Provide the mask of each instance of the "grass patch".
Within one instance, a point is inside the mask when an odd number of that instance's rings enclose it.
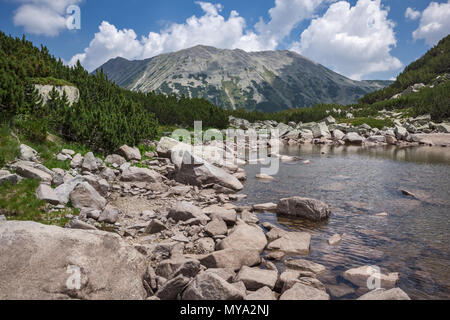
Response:
[[[19,146],[18,142],[10,133],[9,127],[5,125],[0,127],[0,168],[6,165],[5,164],[13,161],[19,154]]]
[[[362,118],[348,119],[347,119],[339,121],[341,123],[345,123],[350,124],[357,127],[366,124],[373,128],[383,129],[385,127],[393,127],[394,125],[393,121],[390,119],[383,119],[385,120],[371,118],[367,118],[361,117]]]
[[[45,78],[32,78],[31,81],[35,84],[43,85],[62,86],[69,86],[76,87],[75,85],[67,81],[62,79],[58,79],[51,77],[47,77]]]
[[[32,221],[44,224],[51,225],[63,226],[69,222],[69,219],[65,216],[69,214],[76,215],[80,214],[76,210],[66,209],[60,211],[50,212],[45,211],[47,204],[43,201],[36,198],[35,192],[39,185],[39,181],[30,179],[24,179],[16,185],[6,183],[0,186],[0,213],[6,216],[7,220],[26,221]]]

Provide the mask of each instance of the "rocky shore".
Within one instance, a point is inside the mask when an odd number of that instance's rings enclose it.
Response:
[[[427,115],[414,118],[403,118],[402,114],[388,111],[381,111],[378,119],[382,120],[387,119],[393,119],[394,127],[384,127],[383,129],[373,128],[367,124],[363,124],[359,126],[353,126],[344,122],[338,124],[334,117],[330,116],[320,122],[302,123],[289,122],[289,124],[279,123],[271,120],[252,123],[246,120],[230,117],[230,124],[236,128],[244,130],[269,130],[278,129],[281,144],[292,146],[305,144],[309,143],[319,145],[356,145],[368,147],[375,146],[385,146],[389,145],[400,146],[420,146],[420,145],[450,147],[450,123],[443,123],[437,124],[431,121],[431,116]],[[344,116],[349,120],[353,119],[353,114],[349,113]],[[335,113],[341,114],[342,110],[335,110]]]
[[[232,150],[222,149],[212,144],[204,146],[201,159],[174,139],[162,138],[160,142],[148,142],[156,151],[143,154],[136,148],[124,146],[103,160],[95,157],[91,151],[83,156],[71,150],[63,150],[54,157],[61,161],[70,161],[71,170],[48,169],[39,162],[39,154],[27,145],[21,145],[19,159],[0,172],[0,185],[6,181],[15,184],[24,179],[36,179],[41,181],[35,196],[48,203],[47,212],[73,210],[73,214],[67,214],[70,222],[63,228],[30,222],[6,221],[6,217],[0,215],[0,299],[134,299],[167,300],[326,300],[347,295],[356,295],[362,300],[410,299],[398,286],[399,273],[380,273],[368,265],[345,271],[342,276],[348,283],[343,287],[325,285],[321,280],[327,273],[326,267],[308,260],[312,235],[305,232],[288,232],[268,223],[259,224],[258,212],[273,211],[288,217],[318,221],[332,219],[330,207],[321,201],[299,197],[280,199],[279,203],[268,203],[240,206],[232,203],[247,196],[236,193],[243,189],[246,178],[245,171],[238,166],[244,163]],[[275,125],[285,131],[282,139],[289,144],[310,142],[351,143],[377,141],[374,137],[392,138],[411,137],[409,131],[403,135],[400,126],[381,132],[366,127],[354,132],[335,124],[330,117],[327,122],[311,125],[310,130],[304,125]],[[380,280],[382,289],[369,291],[367,283],[375,277]],[[236,164],[221,161],[222,157],[212,157],[213,152],[234,157]],[[336,234],[325,245],[335,245],[346,239]],[[241,127],[250,125],[242,120],[235,119],[234,124]],[[345,135],[335,140],[340,131]]]

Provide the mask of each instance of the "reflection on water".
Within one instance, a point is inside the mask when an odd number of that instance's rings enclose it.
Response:
[[[450,207],[450,148],[427,147],[409,148],[379,147],[375,148],[315,146],[305,146],[300,147],[288,147],[280,153],[298,156],[312,161],[308,166],[300,162],[282,164],[275,181],[267,183],[253,178],[259,173],[259,165],[249,165],[245,168],[249,177],[243,192],[249,196],[242,203],[251,204],[271,201],[276,202],[282,197],[299,196],[320,199],[331,206],[333,213],[328,222],[319,224],[298,220],[282,218],[270,213],[260,214],[260,220],[275,223],[288,230],[304,230],[313,234],[309,259],[327,266],[332,272],[322,280],[329,285],[340,285],[343,280],[340,276],[346,269],[368,264],[380,266],[383,272],[400,272],[399,286],[414,299],[450,299],[450,225],[449,221]],[[344,240],[338,246],[328,246],[327,239],[335,233],[345,234]],[[418,199],[404,196],[399,189],[406,189],[414,193]],[[389,217],[380,217],[375,214],[387,211]]]

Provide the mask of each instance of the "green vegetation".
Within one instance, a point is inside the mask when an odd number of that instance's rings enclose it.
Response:
[[[73,215],[78,213],[77,211],[69,210],[56,211],[51,213],[44,210],[46,205],[43,201],[38,200],[35,195],[36,188],[40,185],[38,180],[24,179],[16,185],[12,185],[7,183],[0,185],[0,214],[5,215],[8,220],[33,221],[48,224],[63,226],[70,220],[65,217],[69,213]]]
[[[8,127],[4,126],[0,126],[0,168],[2,168],[5,164],[13,161],[19,154],[19,146],[17,140],[11,135]]]
[[[337,122],[341,123],[345,123],[350,124],[356,127],[366,124],[373,128],[383,129],[385,127],[393,127],[394,125],[393,121],[389,119],[382,120],[380,119],[368,118],[360,117],[362,118],[347,119],[343,119]]]
[[[450,72],[450,34],[444,38],[433,48],[426,53],[423,57],[412,63],[400,74],[392,85],[386,88],[367,95],[359,101],[362,103],[370,104],[384,100],[389,99],[396,94],[401,93],[410,86],[419,83],[429,84],[438,76]]]
[[[45,78],[32,78],[31,80],[33,84],[45,85],[60,86],[75,86],[75,85],[67,81],[61,79],[57,79],[52,77],[49,77]]]
[[[22,39],[9,37],[0,31],[0,121],[13,125],[29,140],[36,142],[43,142],[47,131],[52,131],[66,140],[82,144],[103,154],[114,151],[123,144],[137,145],[144,139],[155,139],[158,134],[158,121],[163,125],[192,126],[195,120],[204,120],[204,125],[222,128],[229,124],[224,111],[205,100],[163,95],[152,93],[146,94],[128,91],[111,82],[101,70],[92,76],[78,63],[73,67],[68,67],[50,55],[46,47],[37,48],[23,37]],[[50,94],[50,98],[46,106],[42,106],[41,100],[33,83],[60,85],[60,84],[72,84],[80,90],[80,100],[69,107],[65,93],[62,97],[54,90]]]

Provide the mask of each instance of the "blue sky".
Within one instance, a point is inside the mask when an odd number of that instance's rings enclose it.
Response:
[[[92,70],[111,58],[122,56],[129,59],[140,59],[201,44],[211,45],[222,48],[239,48],[249,51],[284,49],[293,50],[338,72],[355,79],[389,79],[395,77],[407,65],[422,55],[441,38],[450,33],[450,0],[350,0],[346,1],[326,0],[230,0],[197,2],[189,0],[146,1],[142,0],[0,0],[0,30],[15,37],[24,34],[36,45],[45,44],[55,56],[60,57],[69,64],[79,59],[88,70]],[[81,8],[81,30],[67,30],[64,23],[67,17],[66,8],[74,4]]]

